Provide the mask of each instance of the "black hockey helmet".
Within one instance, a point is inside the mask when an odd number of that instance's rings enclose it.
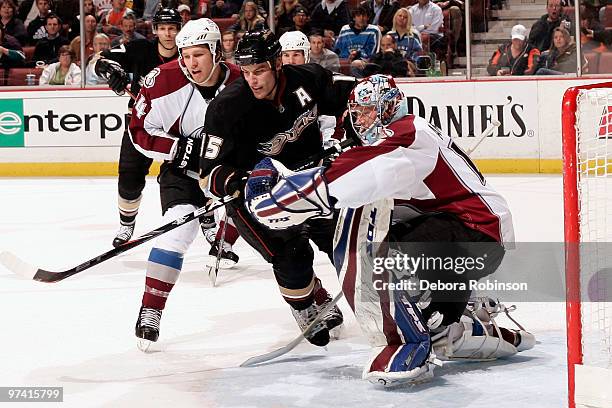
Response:
[[[237,65],[242,66],[267,62],[269,61],[273,67],[274,62],[281,52],[281,45],[272,31],[268,29],[263,30],[246,32],[238,43],[234,56]]]
[[[177,10],[170,8],[162,8],[157,11],[152,20],[152,25],[155,30],[158,24],[175,24],[180,29],[182,25],[182,19],[180,15]]]

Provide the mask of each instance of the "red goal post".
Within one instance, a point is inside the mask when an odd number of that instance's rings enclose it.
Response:
[[[612,262],[612,256],[607,256],[606,243],[612,243],[612,82],[570,88],[564,94],[562,106],[562,132],[565,261],[566,275],[566,296],[568,391],[569,407],[612,407],[612,303],[608,302],[612,294],[606,292],[610,284],[606,281]]]

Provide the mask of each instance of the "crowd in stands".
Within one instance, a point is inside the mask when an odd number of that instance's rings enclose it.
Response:
[[[84,0],[85,61],[81,65],[79,0],[0,0],[0,69],[46,67],[44,82],[40,71],[41,83],[68,83],[76,77],[74,66],[83,67],[87,84],[98,85],[102,83],[89,67],[100,51],[110,46],[116,47],[139,38],[152,38],[151,17],[161,5],[177,8],[184,22],[204,16],[216,20],[223,33],[223,57],[232,63],[235,46],[245,31],[269,27],[269,0]],[[431,75],[441,62],[451,69],[458,57],[465,56],[465,10],[462,0],[275,0],[273,19],[278,35],[292,31],[300,31],[308,36],[311,46],[311,61],[332,69],[359,77],[376,73],[385,73],[401,77]],[[499,46],[489,61],[487,72],[493,76],[543,74],[548,75],[576,72],[576,49],[574,8],[559,0],[548,0],[546,13],[530,27],[519,24],[512,28],[507,42]],[[584,72],[597,72],[592,65],[592,53],[607,52],[612,42],[612,9],[607,18],[607,6],[599,2],[586,2],[581,5],[580,39],[585,57],[582,68]]]
[[[511,31],[510,40],[499,47],[490,59],[487,71],[491,76],[522,75],[559,75],[577,72],[577,48],[575,38],[575,14],[572,7],[565,7],[561,0],[547,0],[547,13],[541,16],[531,27],[527,36],[528,29],[520,24],[514,26]],[[608,29],[603,23],[612,24],[612,21],[606,22],[605,17],[607,6],[603,4],[597,6],[592,2],[585,1],[580,6],[580,38],[582,53],[581,69],[583,73],[611,73],[612,66],[606,67],[602,70],[597,67],[590,67],[589,61],[586,55],[592,56],[594,51],[603,52],[608,52],[611,41],[605,37],[612,35],[612,27]]]

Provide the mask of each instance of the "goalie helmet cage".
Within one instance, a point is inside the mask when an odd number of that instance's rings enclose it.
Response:
[[[565,92],[562,105],[564,225],[566,284],[567,355],[568,365],[568,404],[570,408],[591,407],[612,407],[612,301],[612,198],[612,82],[570,88]]]

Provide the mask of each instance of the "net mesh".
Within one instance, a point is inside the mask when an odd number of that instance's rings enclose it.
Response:
[[[608,88],[583,89],[577,95],[576,132],[579,212],[580,234],[580,272],[581,292],[583,364],[609,369],[612,368],[612,292],[612,225],[608,229],[608,224],[612,223],[612,89]]]

